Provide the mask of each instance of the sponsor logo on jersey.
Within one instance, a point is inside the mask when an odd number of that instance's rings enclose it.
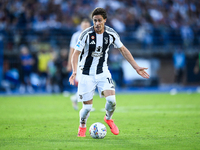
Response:
[[[91,44],[95,44],[95,41],[94,40],[89,43]]]
[[[92,52],[92,57],[103,57],[102,47],[100,46],[99,45],[93,53]]]
[[[91,35],[91,39],[94,39],[96,37],[92,36]]]

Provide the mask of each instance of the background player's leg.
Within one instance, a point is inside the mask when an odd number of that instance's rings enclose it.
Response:
[[[71,96],[70,98],[72,102],[72,105],[75,110],[78,110],[78,91],[77,93]]]

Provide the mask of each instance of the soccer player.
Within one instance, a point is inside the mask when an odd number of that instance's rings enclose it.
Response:
[[[91,26],[90,21],[87,19],[83,19],[81,23],[81,30],[78,31],[73,34],[70,42],[70,50],[68,59],[67,70],[69,72],[73,71],[72,70],[71,58],[73,53],[74,53],[75,47],[78,40],[78,38],[82,31]],[[76,110],[78,110],[78,106],[77,103],[78,99],[77,94],[78,96],[77,92],[75,95],[71,96],[71,99],[73,107]],[[78,67],[77,68],[77,75],[75,81],[76,79],[76,83],[78,83],[78,79],[80,75],[79,76],[80,72],[80,68]],[[79,62],[78,65],[79,66]]]
[[[93,97],[96,87],[97,87],[99,91],[100,97],[105,97],[106,99],[105,110],[106,108],[106,115],[103,120],[108,124],[112,133],[118,136],[119,132],[118,128],[115,124],[111,118],[112,118],[116,105],[115,90],[110,72],[109,73],[107,62],[109,47],[112,43],[121,52],[125,59],[129,62],[139,75],[140,75],[144,78],[149,78],[149,74],[145,70],[149,68],[140,67],[135,61],[128,49],[123,45],[118,34],[111,28],[105,25],[107,19],[107,15],[106,11],[102,8],[95,8],[92,13],[92,19],[94,25],[83,31],[79,37],[78,43],[76,45],[75,50],[72,56],[72,66],[73,72],[69,79],[70,84],[74,85],[74,80],[77,74],[76,69],[77,71],[78,58],[80,54],[80,58],[82,66],[82,73],[79,79],[78,90],[79,98],[78,100],[83,102],[83,106],[79,113],[80,117],[80,124],[78,132],[78,137],[86,137],[86,123],[90,113],[92,107],[93,101]]]

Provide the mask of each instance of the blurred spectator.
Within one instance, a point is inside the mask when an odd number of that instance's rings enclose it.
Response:
[[[180,48],[174,53],[173,58],[175,73],[175,83],[177,84],[181,84],[183,83],[183,79],[185,72],[186,58],[184,53],[182,49]]]
[[[102,7],[107,10],[109,17],[106,24],[116,29],[121,34],[121,40],[128,43],[127,45],[131,47],[131,51],[137,49],[136,51],[148,49],[148,54],[156,54],[158,49],[160,54],[165,54],[163,52],[172,53],[171,49],[180,45],[187,49],[185,49],[186,54],[195,52],[195,49],[199,50],[200,42],[200,4],[198,0],[126,0],[113,0],[109,1],[103,0],[95,0],[93,1],[85,0],[15,0],[8,0],[4,1],[0,1],[0,36],[3,40],[3,45],[4,64],[6,60],[13,61],[12,64],[16,65],[15,58],[21,45],[24,44],[28,47],[32,55],[39,51],[37,59],[39,60],[34,64],[40,73],[39,75],[42,79],[41,86],[52,85],[59,83],[61,92],[63,88],[61,82],[54,79],[57,74],[57,58],[56,61],[51,57],[55,55],[50,53],[49,54],[50,47],[58,51],[67,45],[69,45],[71,36],[77,29],[82,19],[87,17],[95,7]],[[40,51],[40,47],[41,43],[49,43],[49,49]],[[18,68],[13,66],[8,69]]]
[[[57,79],[58,80],[56,76],[57,69],[56,64],[56,60],[58,59],[57,54],[55,51],[51,51],[53,52],[50,52],[51,56],[51,58],[48,62],[47,68],[48,66],[48,72],[49,82],[47,86],[47,90],[49,93],[53,92],[57,93],[60,92],[60,88],[59,90]]]
[[[126,38],[131,38],[129,33],[137,32],[138,39],[141,44],[148,45],[152,44],[152,36],[155,40],[154,44],[158,44],[157,41],[160,37],[157,38],[157,34],[152,33],[152,29],[157,28],[156,33],[161,33],[162,28],[168,28],[169,32],[174,34],[168,34],[171,44],[178,44],[182,43],[186,46],[193,45],[194,39],[198,38],[200,7],[200,3],[196,0],[155,0],[151,1],[147,0],[130,0],[126,1],[116,0],[109,1],[101,0],[90,1],[86,0],[77,0],[73,1],[59,0],[52,1],[42,0],[35,0],[29,1],[19,0],[13,1],[9,0],[0,2],[0,32],[2,31],[8,37],[7,46],[12,49],[13,44],[18,44],[16,46],[20,45],[21,40],[30,40],[35,37],[40,38],[44,36],[41,32],[50,30],[51,34],[47,37],[48,42],[53,42],[57,44],[56,46],[62,47],[60,39],[54,37],[60,34],[59,36],[63,36],[63,34],[68,34],[70,37],[80,23],[82,19],[88,16],[95,7],[102,7],[106,9],[110,18],[106,24],[114,28],[119,32],[126,33]],[[22,39],[20,38],[28,36],[31,39]],[[162,41],[163,42],[158,43],[162,45],[166,43]]]
[[[153,43],[153,39],[152,34],[153,30],[152,32],[153,29],[151,25],[152,24],[150,24],[146,22],[147,23],[141,23],[143,24],[139,27],[138,28],[136,32],[136,38],[139,39],[137,40],[141,42],[143,47],[145,48],[147,47],[151,47]]]
[[[50,46],[47,44],[42,44],[38,53],[38,70],[40,79],[40,83],[39,87],[43,90],[45,90],[50,83],[48,71],[48,64],[51,59],[52,61],[52,56],[50,52]]]
[[[114,28],[117,32],[121,33],[125,32],[126,28],[124,23],[120,17],[118,16],[117,16],[111,20],[111,23]]]
[[[33,71],[34,60],[32,56],[29,51],[28,47],[25,46],[21,46],[20,53],[20,65],[21,63],[20,72],[20,79],[21,83],[19,88],[19,92],[22,93],[23,93],[27,90],[30,93],[34,92],[33,88],[30,81],[30,76]]]
[[[55,63],[57,68],[56,75],[56,79],[60,89],[60,92],[62,92],[66,90],[68,88],[69,90],[69,86],[70,86],[68,81],[69,73],[67,70],[68,58],[68,50],[64,48],[60,50],[60,52],[59,56],[56,61]]]
[[[192,29],[189,25],[188,23],[183,23],[183,25],[181,27],[181,34],[183,41],[183,45],[187,47],[192,45],[193,43],[194,38],[194,34]]]

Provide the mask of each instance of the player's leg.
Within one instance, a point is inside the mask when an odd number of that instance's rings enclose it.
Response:
[[[78,137],[84,137],[86,136],[85,132],[86,134],[86,123],[88,118],[90,114],[91,108],[92,110],[93,99],[92,99],[88,101],[84,101],[83,104],[83,106],[79,113],[80,119],[80,124],[78,133]]]
[[[82,99],[83,104],[82,108],[79,113],[80,119],[80,123],[78,133],[78,137],[85,137],[86,135],[86,126],[87,120],[90,114],[91,108],[92,110],[93,100],[94,90],[90,92],[82,95],[79,95],[79,102],[81,98],[81,101]]]
[[[85,137],[86,130],[86,126],[87,120],[89,116],[91,109],[92,109],[93,99],[94,94],[96,86],[96,82],[94,82],[94,78],[89,76],[83,75],[82,76],[82,77],[80,81],[79,80],[78,89],[78,101],[83,103],[83,106],[79,113],[80,117],[80,122],[78,136],[81,137]]]
[[[106,119],[108,120],[112,119],[112,117],[116,107],[116,103],[115,92],[114,90],[107,90],[103,91],[103,93],[106,99],[105,110],[106,108]]]
[[[72,104],[73,108],[76,110],[78,110],[78,93],[76,92],[75,94],[70,97]]]
[[[106,111],[106,116],[104,117],[104,121],[107,123],[110,128],[111,132],[116,135],[120,134],[119,133],[119,130],[117,126],[115,124],[113,120],[111,119],[116,107],[116,103],[115,92],[114,90],[106,90],[104,91],[103,92],[103,93],[106,98],[106,103],[105,107]]]
[[[91,99],[91,100],[83,102],[83,106],[79,113],[80,119],[80,127],[85,128],[86,127],[86,123],[88,118],[90,114],[90,112],[92,108],[93,103],[93,99]]]
[[[104,117],[104,121],[108,124],[110,128],[112,133],[116,135],[119,134],[119,131],[117,127],[114,123],[112,119],[111,119],[115,110],[116,105],[115,90],[111,75],[109,71],[105,71],[102,75],[99,75],[98,86],[97,84],[100,94],[101,98],[103,95],[106,99],[105,110],[106,108],[106,116]]]

